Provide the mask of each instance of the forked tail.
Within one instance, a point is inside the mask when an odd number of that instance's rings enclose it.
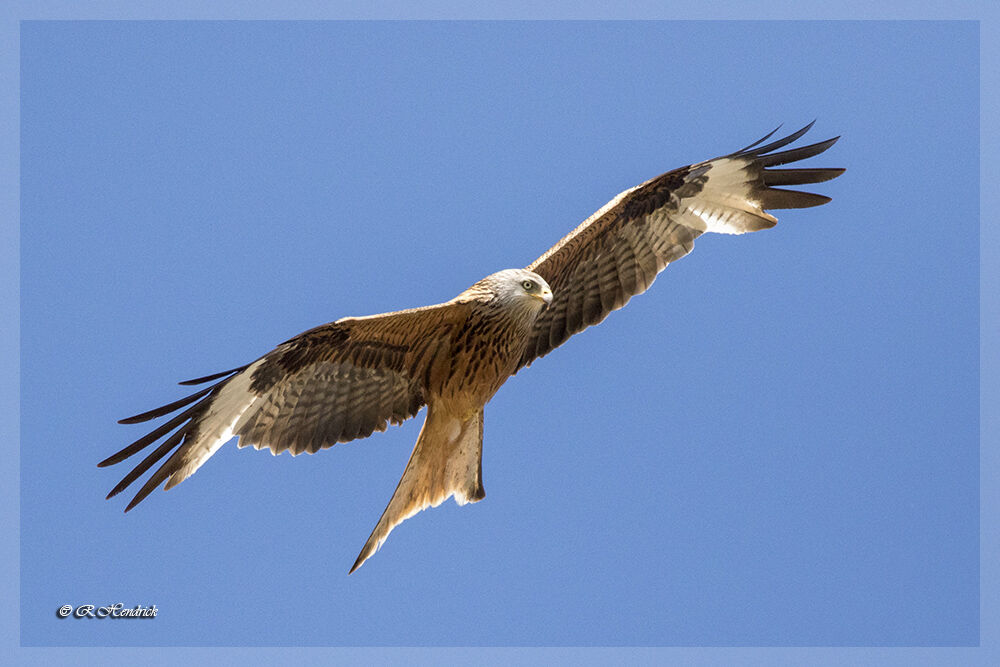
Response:
[[[453,495],[460,506],[486,497],[482,482],[481,460],[483,427],[483,408],[465,421],[449,414],[446,410],[429,405],[426,419],[401,479],[390,501],[350,571],[354,572],[382,545],[394,527],[429,506],[434,508]]]

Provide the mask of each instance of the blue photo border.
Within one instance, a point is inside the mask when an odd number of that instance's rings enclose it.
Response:
[[[0,411],[0,441],[14,454],[0,470],[0,521],[11,527],[0,541],[0,565],[6,573],[0,593],[10,611],[0,617],[0,639],[11,664],[62,664],[108,660],[152,664],[185,662],[311,664],[347,663],[406,664],[488,663],[711,664],[823,665],[828,664],[931,664],[954,665],[999,664],[997,558],[1000,553],[1000,485],[995,471],[1000,470],[1000,375],[997,371],[1000,361],[1000,227],[989,214],[980,232],[980,458],[980,646],[967,648],[875,647],[814,648],[692,647],[648,648],[388,648],[26,648],[20,646],[19,521],[19,397],[20,357],[19,293],[20,31],[22,20],[241,19],[677,19],[977,20],[980,27],[980,62],[995,65],[981,68],[980,174],[1000,174],[1000,129],[997,114],[1000,22],[985,2],[930,1],[913,6],[899,2],[879,4],[849,0],[810,7],[798,0],[779,0],[763,8],[733,0],[707,4],[672,1],[630,3],[629,8],[613,9],[597,1],[539,3],[442,0],[438,2],[391,0],[375,4],[369,1],[253,0],[204,3],[179,0],[170,4],[146,0],[118,1],[22,0],[0,8],[4,20],[0,42],[2,124],[0,134],[0,226],[0,322],[10,323],[0,327]],[[997,211],[999,182],[981,177],[980,211]]]

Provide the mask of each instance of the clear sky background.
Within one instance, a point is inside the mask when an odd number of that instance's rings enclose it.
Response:
[[[976,645],[979,640],[979,42],[973,23],[25,23],[21,35],[21,641],[27,645],[714,645]],[[241,365],[316,323],[447,300],[488,272],[529,263],[618,192],[669,169],[736,150],[783,122],[790,129],[819,118],[806,140],[844,139],[812,164],[848,168],[843,177],[813,189],[835,198],[825,208],[780,212],[778,228],[744,237],[705,236],[644,295],[509,381],[486,409],[483,503],[459,508],[451,501],[405,522],[355,575],[346,573],[392,493],[423,420],[310,456],[289,457],[226,446],[189,480],[122,515],[128,497],[102,499],[129,468],[97,469],[96,463],[144,433],[114,421],[185,395],[173,382]],[[156,604],[156,621],[74,622],[55,618],[60,604]]]

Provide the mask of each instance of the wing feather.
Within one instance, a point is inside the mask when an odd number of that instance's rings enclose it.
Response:
[[[660,271],[692,250],[696,238],[706,231],[737,234],[773,227],[777,220],[767,210],[818,206],[831,200],[826,196],[774,187],[820,183],[841,175],[843,168],[766,169],[815,156],[830,148],[838,138],[777,152],[800,138],[812,127],[812,123],[789,135],[764,144],[777,130],[735,153],[667,172],[634,188],[622,192],[526,268],[544,277],[554,292],[554,301],[536,322],[520,367],[551,351],[574,334],[603,320],[609,313],[625,305],[631,297],[648,289]]]
[[[247,366],[243,366],[194,379],[179,382],[180,385],[195,385],[200,384],[234,374],[245,369]]]
[[[119,424],[131,424],[144,422],[159,417],[166,415],[192,403],[198,399],[213,391],[214,387],[209,387],[193,394],[168,404],[118,421]]]
[[[345,319],[310,330],[284,343],[265,357],[251,379],[250,387],[258,399],[236,430],[241,447],[250,445],[277,453],[288,449],[295,455],[305,452],[314,453],[337,443],[365,437],[414,416],[426,401],[427,368],[450,343],[452,332],[465,315],[465,304],[450,303],[378,316]]]

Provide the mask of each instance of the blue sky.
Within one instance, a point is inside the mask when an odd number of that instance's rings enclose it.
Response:
[[[979,453],[978,32],[972,23],[664,23],[34,23],[22,28],[21,111],[21,641],[27,645],[971,645],[979,636]],[[189,480],[123,516],[124,499],[102,500],[128,468],[96,469],[96,462],[142,434],[114,420],[183,396],[173,382],[246,363],[298,332],[326,321],[446,300],[488,272],[527,264],[619,191],[671,168],[738,149],[783,121],[792,130],[817,117],[811,138],[845,137],[814,164],[848,168],[843,178],[815,188],[835,199],[820,209],[780,212],[778,228],[746,237],[705,237],[645,295],[511,380],[486,409],[483,503],[458,509],[452,502],[407,521],[356,575],[345,574],[393,491],[421,421],[309,457],[277,457],[227,446]],[[156,622],[82,623],[56,619],[57,606],[90,601],[157,605]]]

